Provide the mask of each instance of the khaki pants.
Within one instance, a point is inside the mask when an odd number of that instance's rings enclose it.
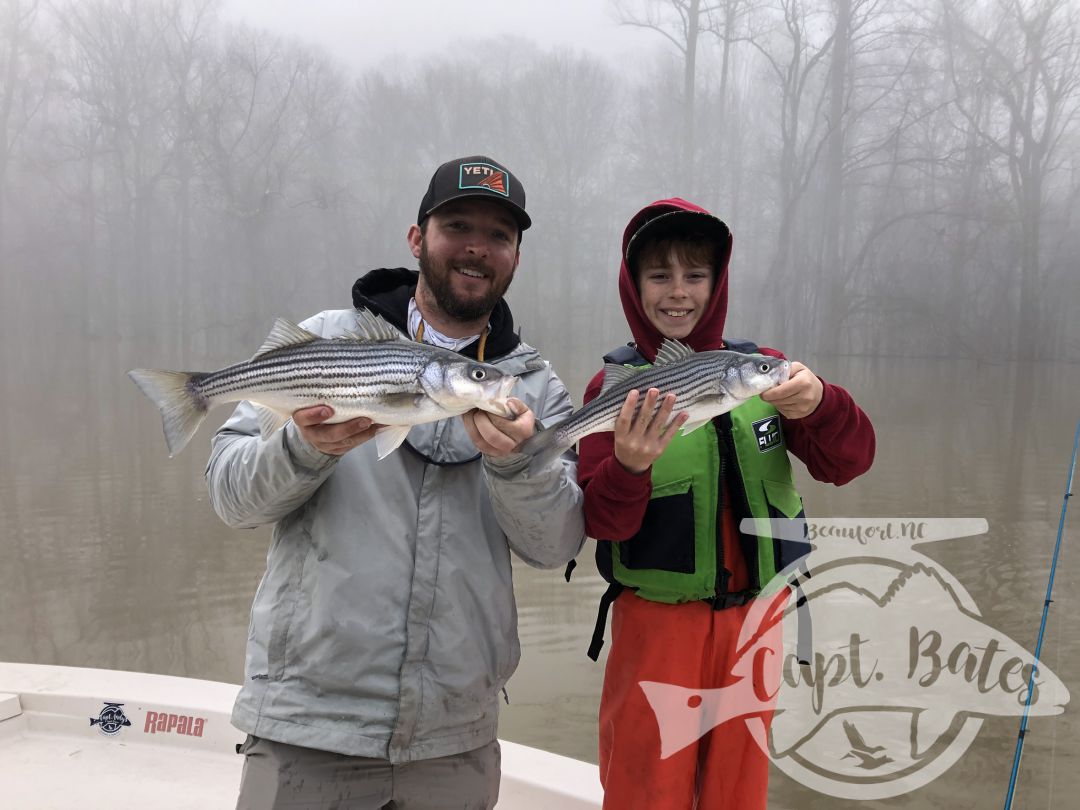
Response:
[[[237,810],[424,810],[491,810],[498,799],[500,772],[500,748],[497,740],[475,750],[452,756],[394,765],[385,760],[349,756],[288,745],[250,736],[238,750],[245,756]]]

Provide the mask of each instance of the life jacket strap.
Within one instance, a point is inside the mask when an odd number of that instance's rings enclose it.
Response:
[[[799,566],[802,576],[801,581],[797,575],[791,584],[795,587],[797,628],[797,641],[796,654],[798,663],[805,666],[810,664],[813,653],[813,626],[811,613],[807,598],[802,588],[802,582],[811,577],[811,573],[804,559]]]
[[[701,600],[711,605],[714,610],[720,610],[744,605],[751,601],[756,595],[753,591],[745,590],[740,592],[730,593],[725,593],[715,596],[706,598]]]
[[[601,598],[599,606],[597,619],[591,643],[587,652],[588,657],[593,661],[597,661],[604,642],[604,636],[609,610],[611,605],[623,590],[625,586],[617,582],[612,582]]]

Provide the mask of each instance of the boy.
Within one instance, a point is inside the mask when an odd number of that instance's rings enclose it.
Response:
[[[597,565],[612,585],[602,604],[597,636],[590,654],[597,655],[606,607],[614,600],[612,639],[600,707],[600,776],[605,789],[605,808],[665,810],[766,807],[768,761],[741,717],[726,723],[662,761],[658,724],[639,682],[650,681],[698,690],[728,686],[742,623],[750,609],[749,602],[774,574],[796,558],[805,546],[740,533],[740,520],[751,517],[802,519],[801,501],[794,488],[787,451],[801,459],[816,479],[841,485],[868,470],[876,442],[871,424],[846,391],[821,380],[804,365],[793,361],[789,380],[684,437],[676,434],[686,414],[671,419],[675,396],[667,393],[654,417],[654,407],[663,392],[649,390],[636,417],[639,392],[629,394],[613,432],[589,435],[580,442],[579,481],[583,487],[587,535],[598,538]],[[696,351],[726,349],[782,356],[778,351],[724,340],[731,235],[726,225],[703,209],[678,198],[655,202],[633,217],[625,230],[618,290],[635,342],[604,359],[628,365],[651,364],[664,338],[677,339]],[[601,391],[603,372],[591,381],[584,398],[587,403]],[[756,441],[755,430],[778,418],[762,444]],[[702,571],[712,585],[701,591]]]

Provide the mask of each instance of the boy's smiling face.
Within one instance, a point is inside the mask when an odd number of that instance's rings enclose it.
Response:
[[[637,278],[642,306],[649,321],[667,338],[684,339],[690,334],[706,311],[713,290],[715,273],[713,267],[698,257],[687,255],[697,251],[678,250],[673,246],[665,255],[652,252],[642,256],[638,266]]]

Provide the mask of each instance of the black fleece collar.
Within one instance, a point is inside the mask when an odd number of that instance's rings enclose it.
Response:
[[[353,307],[367,309],[380,315],[404,333],[408,334],[407,320],[409,300],[414,296],[419,276],[418,271],[401,268],[381,268],[370,271],[355,282],[352,288]],[[505,355],[517,347],[520,341],[514,330],[513,316],[505,300],[500,300],[492,313],[489,323],[490,329],[485,348],[485,359],[493,360]],[[468,357],[476,358],[479,342],[473,342],[459,352]]]

